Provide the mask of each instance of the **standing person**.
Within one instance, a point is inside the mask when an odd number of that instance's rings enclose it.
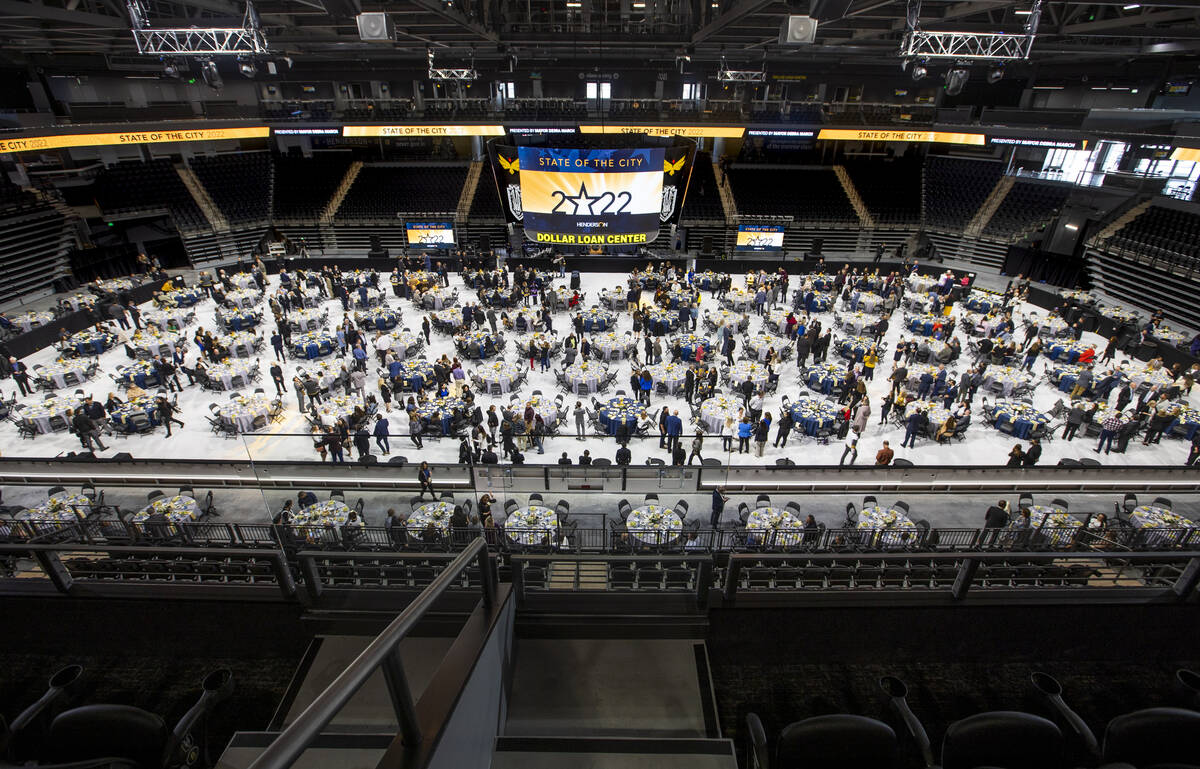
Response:
[[[915,448],[915,438],[923,428],[925,423],[925,418],[924,411],[918,408],[914,412],[907,420],[905,424],[905,435],[901,445],[904,448]]]
[[[1024,451],[1019,443],[1013,446],[1013,449],[1010,451],[1008,460],[1006,464],[1007,467],[1022,467],[1024,460]]]
[[[1106,455],[1110,452],[1113,439],[1121,429],[1123,423],[1121,410],[1114,410],[1102,423],[1098,446],[1093,451],[1098,454],[1103,448]]]
[[[754,428],[748,416],[743,416],[742,420],[737,426],[738,448],[738,453],[742,454],[749,451],[749,444]]]
[[[1023,460],[1023,466],[1027,467],[1036,465],[1040,458],[1042,451],[1039,438],[1033,438],[1030,443],[1030,447],[1025,453]]]
[[[786,447],[787,440],[794,425],[794,421],[790,409],[784,409],[778,423],[777,434],[773,446],[778,447],[782,446]]]
[[[725,493],[725,487],[719,486],[713,490],[712,499],[712,511],[710,517],[710,526],[713,530],[719,528],[721,516],[722,516],[725,504],[729,498]],[[1196,434],[1200,434],[1199,430]]]
[[[771,413],[766,413],[756,424],[754,430],[754,435],[756,447],[756,457],[763,457],[766,443],[769,439],[769,431],[772,420]]]
[[[573,411],[577,434],[577,440],[584,441],[586,434],[586,410],[582,405],[581,401],[577,401]]]
[[[844,446],[844,450],[839,461],[839,466],[843,465],[848,454],[850,457],[850,464],[853,465],[858,456],[857,445],[859,436],[857,429],[853,429],[847,435]]]
[[[1010,518],[1008,510],[1008,502],[1002,499],[988,509],[985,513],[985,538],[983,543],[985,547],[994,545],[998,542],[1000,537],[999,530],[1007,526]]]
[[[342,435],[337,432],[332,428],[327,427],[326,432],[325,439],[332,463],[344,463],[344,448]]]
[[[75,409],[72,421],[72,425],[84,449],[93,450],[93,442],[102,450],[106,449],[100,438],[100,430],[94,420],[89,417],[83,408]]]
[[[422,332],[426,340],[426,345],[430,344],[430,340],[431,330],[430,322],[428,316],[424,316],[422,320]]]
[[[281,397],[285,395],[286,391],[284,383],[284,377],[282,369],[277,362],[273,362],[269,370],[272,379],[276,387],[277,395]]]
[[[1188,458],[1185,462],[1186,466],[1194,466],[1200,458],[1200,430],[1197,430],[1193,435],[1190,446]]]
[[[666,420],[667,432],[667,449],[670,454],[679,446],[683,423],[676,408]]]
[[[436,494],[433,485],[432,475],[427,462],[422,460],[417,476],[420,486],[420,491],[419,498],[423,498],[425,492],[428,491],[432,499],[436,500]]]
[[[33,390],[29,383],[28,366],[24,362],[17,360],[15,357],[9,356],[9,367],[13,378],[16,382],[22,396],[28,395],[32,394]]]
[[[1078,430],[1083,423],[1085,413],[1079,401],[1072,404],[1066,419],[1066,422],[1062,436],[1065,440],[1070,441],[1074,438]]]
[[[409,426],[409,430],[410,440],[414,446],[420,449],[423,448],[423,441],[421,437],[421,421],[415,410],[408,410]]]
[[[701,453],[703,444],[703,432],[699,428],[691,443],[691,450],[686,463],[691,466],[693,458],[699,458],[703,464],[703,458]]]
[[[389,441],[390,431],[390,425],[387,419],[381,414],[377,414],[373,432],[377,445],[384,456],[390,454],[390,445]]]
[[[273,332],[270,340],[277,360],[286,360],[284,353],[284,341],[282,336],[278,329]]]
[[[156,407],[161,421],[165,426],[167,430],[167,438],[172,436],[171,423],[178,424],[180,428],[184,427],[184,423],[175,417],[176,407],[167,398],[160,396],[157,400]]]
[[[889,466],[894,456],[894,452],[890,447],[889,442],[885,440],[882,444],[882,448],[877,453],[875,462],[877,466]]]

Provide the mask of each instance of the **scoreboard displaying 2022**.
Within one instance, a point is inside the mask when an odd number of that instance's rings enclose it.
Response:
[[[453,248],[455,244],[455,235],[452,222],[407,222],[406,226],[407,242],[410,247],[441,248]]]
[[[662,204],[664,153],[662,148],[612,149],[570,149],[553,147],[521,146],[518,151],[524,229],[528,239],[551,245],[619,245],[648,243],[658,236]]]
[[[735,247],[735,250],[764,251],[776,251],[782,249],[785,231],[785,227],[777,225],[739,225]]]

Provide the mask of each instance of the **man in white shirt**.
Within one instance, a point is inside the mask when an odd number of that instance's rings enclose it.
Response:
[[[391,349],[391,337],[380,332],[376,336],[374,345],[381,363],[385,363],[386,355]]]

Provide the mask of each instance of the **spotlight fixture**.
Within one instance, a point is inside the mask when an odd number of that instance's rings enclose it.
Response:
[[[171,59],[163,59],[163,76],[170,78],[180,79],[182,75],[182,71],[180,65]]]
[[[995,84],[1004,78],[1004,72],[1003,68],[997,67],[988,71],[986,80],[990,84]]]
[[[956,96],[960,94],[969,78],[969,70],[959,67],[957,67],[948,71],[945,76],[946,88],[946,94],[949,96]]]
[[[927,68],[921,63],[916,63],[911,70],[911,76],[914,81],[919,81],[926,77],[928,73]]]
[[[216,63],[214,60],[210,59],[204,61],[201,66],[201,76],[206,85],[215,90],[220,90],[223,86],[223,81]]]
[[[254,78],[257,73],[257,68],[255,62],[250,59],[239,58],[238,63],[239,73],[246,78]]]

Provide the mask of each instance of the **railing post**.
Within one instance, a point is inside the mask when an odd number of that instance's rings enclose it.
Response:
[[[277,581],[285,598],[290,599],[295,596],[296,590],[296,585],[291,573],[286,562],[281,553],[276,552],[271,556],[270,561],[276,576]]]
[[[736,557],[730,557],[726,571],[726,582],[724,586],[724,593],[726,605],[732,605],[735,600],[737,585],[740,578],[741,563]]]
[[[63,565],[56,551],[43,550],[39,549],[32,551],[33,558],[38,562],[39,566],[59,592],[63,594],[69,594],[73,579],[69,572]]]
[[[957,600],[964,598],[978,570],[979,564],[979,560],[972,558],[964,558],[960,564],[959,570],[952,588],[953,597]]]
[[[480,570],[483,595],[483,603],[486,609],[490,609],[494,606],[496,591],[496,577],[493,573],[490,553],[485,543],[480,549],[477,562]]]
[[[422,737],[419,725],[417,721],[410,687],[400,658],[398,645],[386,655],[381,667],[397,720],[404,745],[410,749],[421,743]]]
[[[711,556],[710,556],[699,562],[696,577],[696,597],[698,607],[702,608],[706,606],[708,593],[712,579],[713,567]]]
[[[319,573],[314,560],[311,556],[299,555],[298,560],[307,590],[311,599],[315,601],[320,597],[322,590]]]
[[[1182,600],[1188,599],[1200,583],[1200,558],[1192,558],[1188,562],[1177,580],[1172,587],[1173,592]]]
[[[512,571],[511,581],[513,593],[516,597],[518,607],[524,604],[525,597],[525,593],[523,577],[523,571],[524,563],[523,559],[515,558],[510,559]]]

